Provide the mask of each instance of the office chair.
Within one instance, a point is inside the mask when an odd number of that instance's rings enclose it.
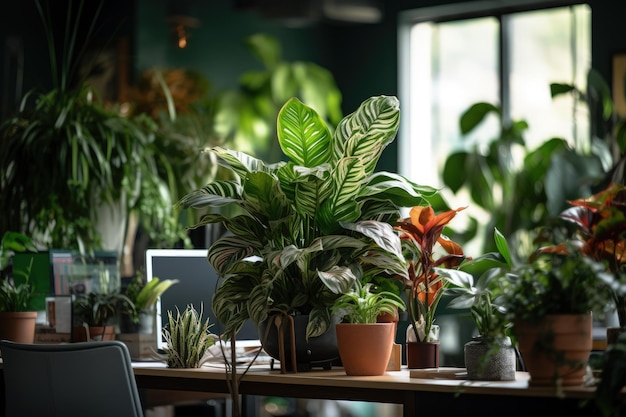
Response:
[[[143,411],[127,347],[120,341],[107,341],[60,344],[25,344],[2,340],[0,344],[0,351],[2,356],[5,387],[5,403],[6,417],[143,417]]]

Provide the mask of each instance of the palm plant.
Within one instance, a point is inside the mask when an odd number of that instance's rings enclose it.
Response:
[[[320,336],[330,327],[334,301],[363,276],[406,276],[399,240],[390,224],[400,218],[399,208],[427,203],[424,195],[434,195],[437,191],[431,187],[417,185],[396,174],[375,171],[376,164],[384,149],[396,136],[399,120],[399,101],[393,96],[376,96],[365,100],[355,112],[343,118],[335,131],[331,131],[316,111],[296,98],[289,99],[279,112],[277,123],[278,141],[288,161],[269,164],[244,153],[220,148],[210,148],[205,151],[218,157],[219,164],[232,172],[233,178],[213,182],[186,195],[179,203],[186,208],[232,208],[231,212],[212,212],[203,216],[197,226],[222,222],[230,233],[215,241],[208,250],[208,260],[223,279],[213,298],[213,308],[218,320],[224,323],[227,339],[235,334],[249,317],[258,324],[275,315],[309,314],[306,337]]]

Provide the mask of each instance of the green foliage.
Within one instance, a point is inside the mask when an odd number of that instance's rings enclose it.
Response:
[[[172,196],[168,181],[176,174],[166,175],[174,171],[166,158],[159,156],[154,137],[157,127],[145,114],[126,118],[118,109],[107,107],[100,102],[97,94],[79,75],[78,67],[94,34],[102,4],[97,9],[96,15],[86,22],[89,30],[85,37],[79,36],[79,28],[83,25],[81,12],[84,5],[82,0],[75,16],[70,6],[65,24],[62,53],[57,57],[56,50],[57,43],[51,28],[50,12],[37,3],[48,37],[50,58],[54,87],[48,92],[30,91],[23,98],[18,112],[4,120],[0,126],[0,176],[3,180],[0,184],[0,230],[18,230],[33,236],[43,236],[46,240],[41,242],[47,247],[77,249],[86,252],[100,249],[102,244],[97,227],[97,209],[107,205],[119,205],[127,211],[137,210],[154,233],[166,234],[170,243],[177,242],[184,234],[173,210],[173,202],[178,196]],[[46,167],[47,174],[33,174],[33,166]]]
[[[574,245],[565,244],[557,246],[548,246],[541,248],[526,262],[516,265],[508,275],[509,281],[503,283],[504,289],[502,305],[506,307],[508,317],[512,320],[535,322],[549,314],[576,314],[594,312],[599,318],[606,311],[611,295],[610,286],[614,280],[613,274],[608,272],[604,263],[598,262],[583,254]]]
[[[497,117],[501,131],[484,147],[467,145],[464,149],[451,153],[446,160],[442,174],[444,185],[454,193],[464,190],[471,196],[472,206],[482,208],[488,215],[487,224],[480,224],[475,218],[472,224],[480,225],[477,232],[486,236],[496,227],[513,242],[517,252],[528,255],[532,249],[528,244],[534,236],[533,231],[546,223],[566,208],[567,201],[588,195],[611,180],[623,182],[624,146],[626,135],[626,126],[614,110],[608,87],[596,71],[590,70],[587,80],[587,91],[583,92],[571,85],[554,83],[550,86],[553,99],[563,94],[573,94],[576,100],[587,106],[592,116],[591,137],[572,146],[563,138],[549,138],[535,149],[528,149],[523,135],[528,128],[525,120],[504,121],[501,107],[488,103],[477,103],[469,107],[460,119],[461,133],[466,136],[489,117]],[[495,250],[492,241],[478,236],[484,243],[485,252]],[[476,237],[471,234],[466,239]]]
[[[0,273],[2,280],[0,287],[0,311],[9,312],[17,312],[28,311],[28,306],[34,294],[34,288],[30,282],[30,275],[33,259],[26,270],[16,270],[12,268],[12,261],[13,255],[17,252],[22,252],[26,251],[37,252],[38,250],[31,238],[21,233],[10,231],[6,231],[3,235],[0,244]],[[20,277],[22,281],[16,285],[15,277]]]
[[[209,331],[212,325],[208,318],[203,322],[202,317],[203,311],[198,312],[192,305],[188,305],[182,313],[176,308],[176,316],[172,311],[168,311],[168,327],[163,329],[163,336],[168,346],[164,348],[167,366],[171,368],[200,368],[209,358],[208,349],[216,343],[218,337]]]
[[[375,171],[375,166],[386,146],[394,140],[399,124],[399,101],[393,96],[376,96],[365,100],[355,112],[343,118],[333,133],[315,110],[295,98],[288,100],[279,112],[277,123],[279,144],[288,160],[270,164],[245,153],[216,147],[206,150],[218,159],[220,166],[230,171],[231,178],[213,182],[184,196],[179,203],[185,208],[221,210],[204,215],[196,226],[221,222],[230,233],[215,241],[208,250],[208,260],[222,279],[213,299],[213,309],[219,321],[225,324],[225,338],[229,338],[250,318],[258,325],[271,314],[309,314],[307,337],[322,335],[331,324],[331,307],[338,296],[350,289],[355,281],[365,276],[406,276],[399,239],[390,224],[400,218],[399,207],[426,204],[426,196],[437,194],[435,189],[415,184],[396,174]]]
[[[280,150],[272,140],[276,135],[276,126],[274,122],[282,105],[292,97],[298,97],[315,109],[318,114],[332,126],[336,126],[342,117],[341,106],[341,94],[330,71],[314,63],[301,61],[289,62],[282,59],[281,45],[275,37],[261,32],[245,38],[245,47],[263,64],[264,70],[251,70],[241,75],[239,88],[223,92],[218,99],[215,120],[215,129],[219,136],[226,138],[234,144],[234,148],[257,156],[262,159],[275,160],[280,159]]]
[[[74,315],[90,326],[102,326],[109,325],[111,320],[117,317],[118,311],[122,310],[134,312],[134,306],[131,300],[125,295],[118,291],[106,292],[97,292],[93,291],[91,292],[77,295],[73,305]]]
[[[376,323],[379,315],[385,313],[395,316],[398,310],[405,310],[404,301],[400,296],[392,292],[384,291],[380,291],[376,292],[371,283],[363,285],[357,280],[353,289],[337,298],[332,308],[333,313],[337,314],[344,322],[365,324],[370,323]]]
[[[159,297],[171,286],[179,282],[177,279],[169,279],[161,280],[157,277],[153,277],[149,282],[145,283],[142,275],[137,274],[129,284],[125,290],[125,294],[133,303],[137,312],[150,309],[156,302]]]
[[[496,229],[494,233],[494,237],[498,251],[485,254],[475,258],[466,259],[455,269],[437,269],[438,273],[450,283],[444,292],[451,297],[447,307],[469,311],[473,321],[480,336],[488,338],[495,338],[507,336],[507,331],[512,326],[510,319],[506,315],[506,308],[498,303],[498,298],[502,292],[502,281],[505,277],[505,273],[511,269],[512,265],[511,255],[505,237]]]
[[[28,311],[28,305],[34,293],[34,289],[28,281],[22,282],[16,285],[12,277],[11,278],[3,279],[0,285],[0,311],[7,312],[17,312]]]

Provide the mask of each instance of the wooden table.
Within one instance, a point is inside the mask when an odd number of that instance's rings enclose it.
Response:
[[[334,399],[402,404],[404,416],[466,415],[495,416],[532,416],[538,412],[555,411],[558,415],[581,416],[599,415],[592,401],[595,387],[566,387],[560,395],[554,387],[528,387],[528,373],[518,372],[515,381],[501,382],[471,381],[448,375],[444,378],[434,375],[428,378],[410,378],[410,370],[390,371],[383,376],[373,377],[351,377],[346,375],[341,368],[306,372],[281,374],[279,370],[270,370],[268,366],[258,366],[249,371],[241,380],[240,393],[244,395],[275,396],[315,399]],[[142,363],[133,367],[139,389],[163,389],[228,394],[224,370],[217,365],[198,369],[167,369],[164,365]]]

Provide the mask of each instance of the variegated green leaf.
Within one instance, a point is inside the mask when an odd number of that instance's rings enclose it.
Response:
[[[395,255],[399,259],[403,259],[401,241],[398,235],[390,224],[374,221],[361,221],[354,223],[340,222],[341,226],[346,229],[356,231],[371,239],[382,249]]]
[[[360,215],[360,209],[358,204],[356,198],[363,184],[364,175],[364,169],[361,161],[357,158],[346,158],[339,161],[332,174],[332,181],[324,185],[331,188],[330,196],[323,203],[320,208],[318,216],[318,221],[322,230],[326,232],[330,232],[334,230],[339,221],[354,221],[358,219]],[[322,192],[326,192],[325,188]]]
[[[328,162],[331,152],[330,146],[331,136],[327,126],[323,119],[312,109],[293,97],[282,107],[278,115],[277,128],[277,133],[280,146],[283,151],[295,164],[310,167],[316,166]]]
[[[227,149],[220,147],[211,147],[204,150],[206,152],[214,153],[218,158],[218,165],[231,169],[235,173],[242,179],[246,177],[251,172],[271,172],[278,168],[277,166],[273,167],[266,165],[264,161],[258,159],[243,152]]]
[[[253,207],[255,213],[258,218],[264,217],[268,220],[280,219],[289,215],[291,207],[281,188],[277,178],[264,172],[255,172],[248,175],[244,182],[244,189],[245,197],[249,203],[248,208],[252,210]]]
[[[361,189],[359,195],[359,200],[373,200],[371,199],[393,201],[399,207],[410,207],[427,203],[427,197],[435,195],[438,190],[430,186],[425,186],[417,184],[397,174],[388,172],[377,172],[370,177],[366,186]]]
[[[178,203],[182,208],[192,208],[221,207],[227,204],[236,203],[241,204],[241,196],[243,189],[238,181],[216,181],[199,189],[192,191],[180,199]]]
[[[343,118],[335,131],[333,147],[333,159],[338,160],[345,157],[355,156],[360,158],[368,175],[374,172],[377,163],[385,147],[394,140],[399,127],[400,114],[399,101],[395,96],[374,96],[364,101],[355,112]]]
[[[228,235],[220,238],[212,244],[208,251],[208,261],[216,271],[218,275],[222,276],[231,270],[232,266],[243,259],[255,254],[255,246],[259,245],[256,239],[248,241],[239,236],[232,236]]]
[[[268,317],[268,311],[272,301],[270,294],[271,294],[271,285],[256,285],[250,293],[247,307],[250,317],[257,325]]]
[[[357,279],[353,272],[350,268],[342,266],[333,266],[330,270],[324,271],[318,271],[318,275],[324,284],[335,294],[341,294],[349,291],[352,287]]]
[[[329,324],[331,321],[330,313],[329,309],[324,309],[315,307],[309,314],[309,321],[307,325],[307,331],[306,329],[307,338],[312,337],[317,337],[322,335],[328,330]]]

